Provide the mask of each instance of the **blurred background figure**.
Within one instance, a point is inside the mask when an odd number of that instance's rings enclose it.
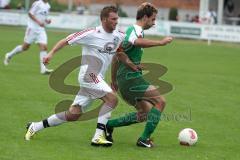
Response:
[[[205,15],[201,20],[202,23],[205,24],[217,24],[217,13],[211,8],[210,7],[209,11],[207,11]]]
[[[196,23],[200,23],[199,16],[200,15],[196,15],[193,17],[192,18],[191,22]]]
[[[10,9],[10,5],[8,4],[10,4],[10,0],[0,0],[0,9]]]
[[[191,22],[191,19],[189,14],[186,14],[185,17],[184,21],[187,22]]]
[[[47,25],[51,23],[51,19],[48,18],[49,12],[51,7],[47,0],[37,0],[39,1],[34,1],[28,13],[29,18],[27,24],[26,32],[25,33],[24,42],[20,45],[18,45],[9,52],[5,54],[4,65],[9,65],[11,59],[15,56],[20,53],[22,53],[30,48],[30,46],[34,43],[38,44],[40,51],[40,73],[43,74],[48,74],[52,72],[53,70],[47,68],[43,63],[43,57],[48,54],[47,53],[47,42],[48,40],[45,28],[46,26]]]
[[[84,14],[85,8],[86,7],[82,5],[81,2],[78,2],[76,6],[77,15],[78,14]]]

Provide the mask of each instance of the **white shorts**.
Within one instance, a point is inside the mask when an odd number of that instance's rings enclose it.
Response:
[[[76,96],[72,105],[77,105],[81,106],[82,112],[86,112],[91,103],[96,99],[102,98],[103,97],[108,93],[112,93],[113,91],[109,85],[101,78],[98,75],[98,80],[95,84],[94,82],[90,83],[84,82],[83,80],[79,80],[80,84],[80,90]]]
[[[32,44],[34,42],[36,43],[47,44],[47,35],[45,30],[44,29],[42,30],[38,30],[27,27],[25,34],[24,41],[25,42],[29,44]]]

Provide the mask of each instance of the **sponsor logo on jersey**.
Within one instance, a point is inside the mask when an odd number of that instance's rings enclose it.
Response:
[[[114,37],[113,42],[109,42],[105,44],[103,49],[101,49],[97,50],[101,53],[106,53],[112,55],[110,54],[115,54],[116,52],[116,50],[118,46],[120,39],[118,37]]]
[[[39,13],[42,15],[47,16],[48,15],[48,11],[43,11]]]

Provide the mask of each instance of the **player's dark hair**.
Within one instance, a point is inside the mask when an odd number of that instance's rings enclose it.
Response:
[[[118,9],[114,6],[107,6],[103,8],[100,15],[100,19],[103,20],[104,18],[108,18],[109,17],[109,13],[113,12],[116,13],[118,12]]]
[[[141,4],[138,9],[137,12],[137,14],[136,19],[138,20],[142,19],[146,14],[147,17],[151,17],[154,13],[158,13],[158,12],[157,8],[153,5],[151,3],[145,2],[146,3]]]

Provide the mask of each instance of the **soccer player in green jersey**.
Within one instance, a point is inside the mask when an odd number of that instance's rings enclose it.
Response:
[[[163,112],[165,105],[165,99],[160,94],[156,87],[152,85],[147,81],[143,79],[142,71],[138,71],[134,72],[128,68],[121,62],[115,63],[118,60],[114,59],[116,60],[112,63],[112,86],[115,90],[119,90],[123,99],[130,104],[136,108],[137,112],[133,112],[119,118],[109,120],[106,126],[107,133],[106,134],[108,140],[113,141],[112,136],[113,128],[117,127],[126,126],[137,123],[141,122],[146,121],[145,129],[137,141],[137,146],[150,148],[153,147],[153,143],[150,137],[159,123],[161,114]],[[155,23],[156,18],[158,10],[150,3],[144,3],[139,6],[136,18],[137,22],[126,30],[126,36],[123,42],[122,46],[124,51],[128,56],[130,60],[134,62],[135,65],[140,65],[141,59],[143,52],[143,48],[158,46],[164,46],[172,41],[172,37],[166,37],[161,40],[152,40],[144,38],[144,31],[152,27]]]

